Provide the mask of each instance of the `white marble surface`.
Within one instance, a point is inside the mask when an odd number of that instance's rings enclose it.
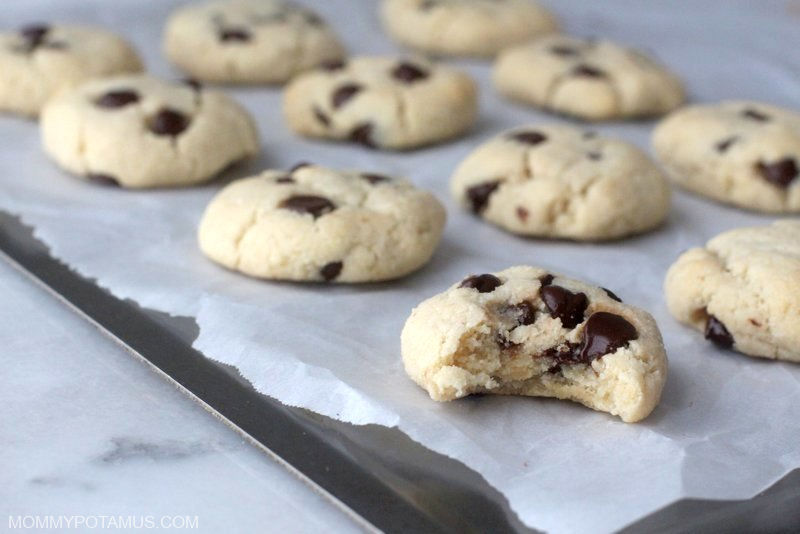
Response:
[[[198,532],[360,532],[360,528],[335,506],[239,436],[28,279],[0,259],[0,424],[0,533],[9,528],[8,516],[45,515],[92,516],[152,516],[157,524],[162,516],[197,516]]]

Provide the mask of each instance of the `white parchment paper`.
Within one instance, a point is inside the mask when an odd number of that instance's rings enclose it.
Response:
[[[501,101],[491,90],[488,63],[459,61],[481,83],[481,120],[472,135],[450,144],[408,153],[382,153],[349,146],[306,141],[293,136],[281,120],[279,88],[228,89],[258,120],[265,150],[259,160],[207,186],[186,190],[132,192],[89,185],[58,171],[41,153],[36,123],[10,117],[0,117],[0,208],[22,216],[58,257],[115,294],[170,313],[196,317],[201,332],[194,346],[210,357],[236,366],[259,390],[288,404],[354,423],[396,426],[423,445],[464,462],[501,491],[526,525],[553,532],[604,532],[619,528],[683,497],[730,499],[749,498],[800,465],[800,366],[752,359],[712,348],[700,335],[675,323],[664,308],[661,286],[666,269],[681,251],[733,227],[768,223],[772,218],[749,214],[676,192],[673,211],[665,228],[641,237],[600,245],[521,239],[489,226],[460,211],[446,192],[451,170],[474,146],[504,129],[530,122],[563,120]],[[567,402],[537,399],[485,397],[438,405],[404,376],[399,354],[399,332],[412,306],[470,273],[487,272],[528,262],[608,287],[629,303],[648,309],[660,324],[669,353],[670,373],[662,403],[646,421],[635,426]],[[195,245],[195,230],[203,208],[225,181],[268,167],[285,169],[301,159],[328,165],[404,175],[436,193],[448,208],[449,220],[442,244],[430,265],[407,279],[392,283],[348,287],[262,282],[227,272],[203,258]],[[548,2],[572,33],[612,38],[653,52],[684,77],[693,101],[748,97],[800,109],[800,7],[796,2],[772,1],[683,2],[620,0],[600,2],[566,0]],[[5,28],[41,20],[91,21],[117,29],[135,41],[153,72],[177,78],[159,53],[162,20],[176,2],[4,0],[0,23]],[[374,0],[305,0],[329,19],[354,53],[389,53],[399,51],[380,31]],[[652,122],[592,125],[601,133],[622,137],[647,149]]]

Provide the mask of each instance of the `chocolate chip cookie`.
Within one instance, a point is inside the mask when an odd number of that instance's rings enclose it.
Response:
[[[497,273],[468,276],[440,294],[426,300],[413,310],[404,327],[401,338],[403,360],[407,374],[437,401],[448,401],[476,393],[554,397],[578,402],[593,409],[617,415],[625,422],[635,422],[647,417],[658,403],[667,374],[667,359],[660,332],[653,318],[645,311],[622,303],[613,292],[534,267],[518,266]]]
[[[670,192],[667,181],[657,167],[641,150],[623,141],[603,137],[571,126],[559,125],[531,125],[503,133],[477,148],[457,168],[451,179],[451,190],[456,199],[467,209],[482,218],[509,231],[522,235],[592,241],[617,238],[650,230],[662,222],[668,214],[670,203]]]
[[[141,75],[92,80],[60,94],[48,101],[41,114],[41,132],[44,149],[60,166],[75,174],[93,181],[131,188],[137,188],[190,185],[206,181],[234,162],[255,155],[259,149],[257,131],[248,113],[230,98],[220,92],[204,89],[197,84],[171,83]]]
[[[398,278],[418,269],[430,259],[440,239],[445,221],[445,211],[435,197],[414,187],[407,180],[376,173],[338,171],[310,164],[302,164],[289,171],[269,170],[257,176],[236,181],[224,188],[211,202],[204,215],[199,228],[199,245],[207,256],[228,268],[256,277],[271,279],[345,283],[377,281]]]

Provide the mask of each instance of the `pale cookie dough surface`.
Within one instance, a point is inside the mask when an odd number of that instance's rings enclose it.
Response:
[[[451,178],[451,191],[455,198],[466,208],[489,222],[514,233],[531,236],[580,240],[602,240],[622,237],[652,229],[664,220],[670,208],[670,191],[667,181],[657,167],[641,150],[623,141],[607,138],[570,126],[550,124],[521,127],[504,133],[481,145],[460,164]]]
[[[401,338],[403,359],[407,374],[428,392],[434,400],[447,401],[477,393],[554,397],[578,402],[594,409],[617,415],[625,422],[635,422],[647,417],[658,403],[667,375],[667,359],[660,332],[653,318],[643,310],[624,304],[612,292],[533,267],[518,266],[496,273],[468,277],[442,293],[426,300],[413,310],[404,327]]]
[[[716,104],[697,105],[683,108],[671,114],[658,125],[651,138],[654,150],[673,181],[686,189],[721,202],[757,211],[779,213],[800,213],[800,113],[758,102],[744,101],[726,101]]]
[[[385,29],[396,41],[424,52],[443,55],[489,57],[494,56],[503,49],[558,30],[558,24],[555,17],[534,0],[384,0],[382,7],[382,20]]]
[[[800,220],[777,221],[769,226],[736,229],[722,234],[709,241],[704,248],[691,249],[679,257],[666,276],[665,291],[668,307],[675,318],[705,333],[706,339],[724,348],[731,348],[752,356],[800,362]]]
[[[199,227],[199,246],[207,256],[226,267],[255,277],[295,281],[366,282],[398,278],[418,269],[428,261],[439,243],[445,222],[445,210],[433,195],[415,188],[404,179],[371,173],[337,171],[303,163],[289,172],[271,170],[250,178],[239,180],[225,187],[209,204]]]
[[[90,78],[117,74],[138,72],[142,70],[142,65],[136,53],[128,43],[119,37],[102,29],[92,27],[61,25],[31,25],[14,32],[0,32],[0,106],[0,110],[30,116],[37,116],[46,100],[63,87],[71,87]]]
[[[607,41],[593,41],[558,35],[541,38],[531,43],[505,50],[498,58],[494,66],[493,81],[497,90],[506,97],[538,107],[588,120],[606,120],[660,115],[673,109],[682,103],[685,98],[683,86],[679,79],[664,67],[642,53]]]
[[[462,134],[473,125],[477,112],[477,89],[472,79],[464,73],[420,59],[408,59],[385,57],[358,57],[345,62],[329,64],[322,68],[298,76],[288,84],[284,94],[284,114],[291,128],[303,136],[356,142],[369,147],[391,149],[407,149],[439,142]]]
[[[164,37],[164,50],[170,61],[194,78],[205,81],[239,83],[283,83],[299,72],[315,67],[327,61],[338,60],[345,56],[345,50],[332,30],[318,14],[297,4],[281,0],[221,0],[188,5],[175,11],[168,20]]]
[[[226,95],[191,84],[166,82],[147,76],[138,75],[93,80],[60,94],[49,101],[43,110],[41,118],[41,132],[44,149],[60,166],[74,174],[97,181],[135,188],[191,185],[208,180],[231,164],[256,154],[259,149],[258,136],[254,125],[246,111]]]

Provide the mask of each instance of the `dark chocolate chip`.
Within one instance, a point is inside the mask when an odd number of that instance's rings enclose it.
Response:
[[[518,325],[529,325],[534,323],[536,311],[532,303],[528,301],[523,301],[517,304],[504,306],[499,311],[502,315],[510,317]]]
[[[741,114],[743,117],[760,122],[768,122],[771,118],[769,116],[763,113],[758,111],[751,108],[749,108],[742,111]]]
[[[529,211],[525,208],[519,205],[516,209],[516,214],[520,221],[525,222],[526,222],[529,216]]]
[[[547,371],[551,373],[556,373],[561,371],[561,365],[581,363],[580,356],[580,347],[578,344],[570,343],[550,348],[536,357],[541,358],[550,358],[555,360],[555,365]]]
[[[296,183],[294,179],[290,176],[282,176],[276,179],[276,183],[287,184]]]
[[[361,177],[368,181],[370,184],[374,184],[391,181],[391,178],[383,175],[372,173],[361,173]]]
[[[490,181],[480,183],[471,187],[466,190],[467,197],[470,202],[473,213],[479,214],[484,211],[488,204],[490,196],[493,194],[500,185],[501,181]]]
[[[566,45],[555,45],[550,47],[549,51],[554,54],[562,57],[575,56],[579,55],[579,50],[573,47]]]
[[[311,214],[315,219],[334,210],[336,207],[330,200],[324,197],[312,195],[295,195],[281,201],[278,207],[304,214]]]
[[[598,152],[589,152],[587,153],[587,157],[591,160],[598,161],[602,159],[602,154]]]
[[[220,30],[219,35],[220,41],[225,42],[246,42],[250,41],[251,37],[250,32],[243,28],[226,28]]]
[[[722,348],[731,348],[734,343],[733,337],[722,322],[718,320],[715,316],[709,314],[705,329],[705,338],[709,340],[716,345]]]
[[[588,305],[588,299],[584,293],[573,293],[563,287],[552,285],[542,287],[540,291],[542,298],[552,317],[560,319],[564,328],[573,328],[584,321],[584,313]]]
[[[158,135],[163,135],[176,136],[183,132],[190,124],[189,118],[181,112],[167,108],[162,108],[151,120],[149,124],[150,131]]]
[[[314,106],[312,111],[316,120],[326,127],[330,127],[330,120],[327,115],[323,112],[316,106]]]
[[[327,263],[320,270],[320,274],[325,281],[330,281],[338,277],[341,272],[343,265],[341,261]]]
[[[615,293],[610,290],[606,288],[600,288],[603,289],[608,296],[612,299],[619,302],[623,302],[621,298],[618,297]]]
[[[31,49],[35,48],[43,43],[46,36],[50,30],[49,26],[41,24],[33,24],[21,28],[19,32],[22,37],[26,40],[28,48]]]
[[[491,274],[483,274],[471,276],[462,281],[459,287],[475,289],[480,293],[490,293],[502,284],[502,280]]]
[[[509,340],[503,333],[497,332],[495,339],[497,343],[503,350],[508,350],[519,345]]]
[[[311,163],[303,161],[304,162],[299,162],[292,167],[290,168],[289,172],[292,173],[302,168],[307,167],[312,165]]]
[[[100,173],[87,173],[87,179],[92,182],[102,185],[107,186],[120,186],[119,181],[115,177],[108,174]]]
[[[198,81],[194,79],[190,78],[187,78],[181,81],[195,91],[199,91],[198,92],[202,90],[202,84]]]
[[[367,121],[366,123],[362,123],[353,128],[349,134],[348,138],[352,141],[360,144],[369,148],[375,148],[376,146],[372,139],[373,125]]]
[[[428,71],[409,62],[402,62],[393,69],[391,73],[394,78],[405,83],[410,84],[426,79],[429,75]]]
[[[788,157],[772,163],[758,162],[756,166],[757,170],[764,179],[776,186],[783,188],[787,188],[798,176],[800,172],[794,159]]]
[[[139,101],[139,95],[135,91],[129,90],[117,90],[107,92],[95,100],[94,104],[100,107],[107,108],[120,108]]]
[[[331,105],[335,110],[343,105],[357,94],[364,89],[361,85],[353,83],[348,83],[337,88],[331,95]]]
[[[511,134],[511,139],[530,145],[537,145],[547,140],[546,135],[536,131],[523,131]]]
[[[542,287],[548,286],[552,284],[554,277],[552,274],[547,274],[539,278]]]
[[[319,68],[328,71],[336,71],[344,69],[346,65],[346,61],[335,59],[337,60],[327,60],[322,62],[319,66]]]
[[[605,72],[599,69],[589,65],[582,64],[575,67],[572,72],[575,76],[587,77],[596,78],[602,78],[606,76]]]
[[[727,151],[733,143],[734,144],[738,139],[738,136],[733,136],[718,142],[715,147],[718,152],[723,153]]]
[[[584,330],[584,338],[580,354],[580,360],[587,364],[600,357],[612,353],[628,344],[627,342],[638,339],[638,332],[632,324],[621,316],[607,312],[598,312],[591,315],[587,321]]]

